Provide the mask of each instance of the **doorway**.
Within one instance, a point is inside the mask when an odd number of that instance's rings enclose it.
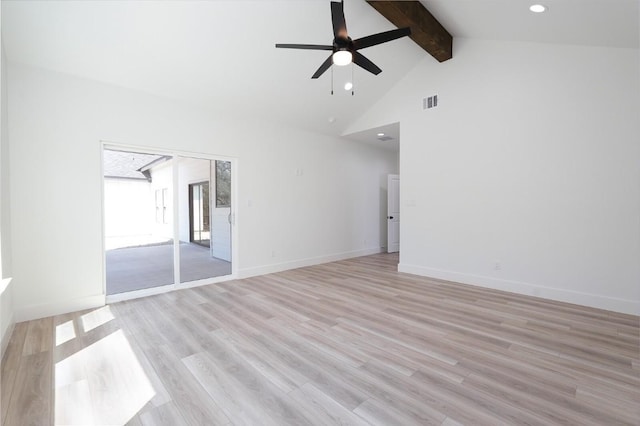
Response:
[[[210,248],[210,229],[209,200],[209,181],[193,184],[189,184],[189,222],[190,232],[189,241]]]

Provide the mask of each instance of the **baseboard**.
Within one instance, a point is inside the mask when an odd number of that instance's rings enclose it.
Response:
[[[65,300],[43,304],[26,306],[16,309],[15,317],[17,322],[27,321],[72,312],[100,307],[105,305],[105,295],[101,294],[87,297],[69,300]]]
[[[12,278],[8,278],[0,280],[0,316],[1,314],[0,323],[0,360],[3,357],[12,335],[15,324],[15,313],[13,307],[12,282]]]
[[[206,285],[233,279],[241,279],[309,266],[331,262],[356,257],[376,254],[387,250],[382,246],[381,248],[372,248],[330,255],[304,259],[281,263],[250,268],[240,269],[237,275],[226,276],[210,279],[206,279],[188,283],[182,283],[178,285],[170,285],[159,287],[139,290],[107,296],[106,299],[107,303],[112,303],[164,293],[177,290]]]
[[[5,330],[0,340],[0,359],[2,359],[8,346],[10,340],[12,336],[13,331],[15,327],[15,319],[12,315],[9,325]]]
[[[26,321],[76,311],[104,306],[107,299],[105,295],[96,295],[93,296],[71,300],[22,307],[16,310],[15,317],[17,322]],[[380,253],[383,248],[377,247],[311,258],[303,259],[275,264],[243,269],[238,270],[238,278],[245,278],[325,263],[357,257]],[[175,286],[171,289],[165,289],[146,291],[141,291],[140,294],[129,294],[125,297],[109,296],[109,302],[113,303],[120,300],[124,300],[168,291],[173,289],[186,288],[189,286]]]
[[[397,270],[401,272],[471,285],[548,299],[628,314],[640,315],[640,301],[636,301],[617,298],[538,285],[516,281],[499,279],[497,278],[429,268],[400,263]]]
[[[374,247],[376,248],[371,248],[339,253],[330,255],[302,259],[250,268],[240,269],[238,272],[238,278],[245,278],[279,272],[287,270],[327,263],[351,258],[381,253],[383,248],[379,247]]]

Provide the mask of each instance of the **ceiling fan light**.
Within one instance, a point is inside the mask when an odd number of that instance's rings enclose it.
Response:
[[[546,7],[544,5],[540,4],[534,4],[529,7],[530,11],[536,13],[542,13],[546,11]]]
[[[338,66],[344,66],[350,64],[352,61],[352,54],[350,51],[346,50],[339,50],[334,53],[333,54],[333,63]]]

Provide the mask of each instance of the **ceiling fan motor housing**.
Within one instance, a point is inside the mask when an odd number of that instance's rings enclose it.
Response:
[[[337,37],[334,39],[333,46],[333,50],[334,52],[344,50],[352,52],[355,50],[353,40],[349,37],[345,38]]]

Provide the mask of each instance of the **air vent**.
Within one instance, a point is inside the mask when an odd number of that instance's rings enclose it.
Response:
[[[378,137],[378,140],[382,141],[386,141],[393,140],[393,138],[389,136],[381,136],[383,137]]]
[[[437,94],[429,97],[423,98],[423,110],[433,108],[438,106],[438,98]]]

